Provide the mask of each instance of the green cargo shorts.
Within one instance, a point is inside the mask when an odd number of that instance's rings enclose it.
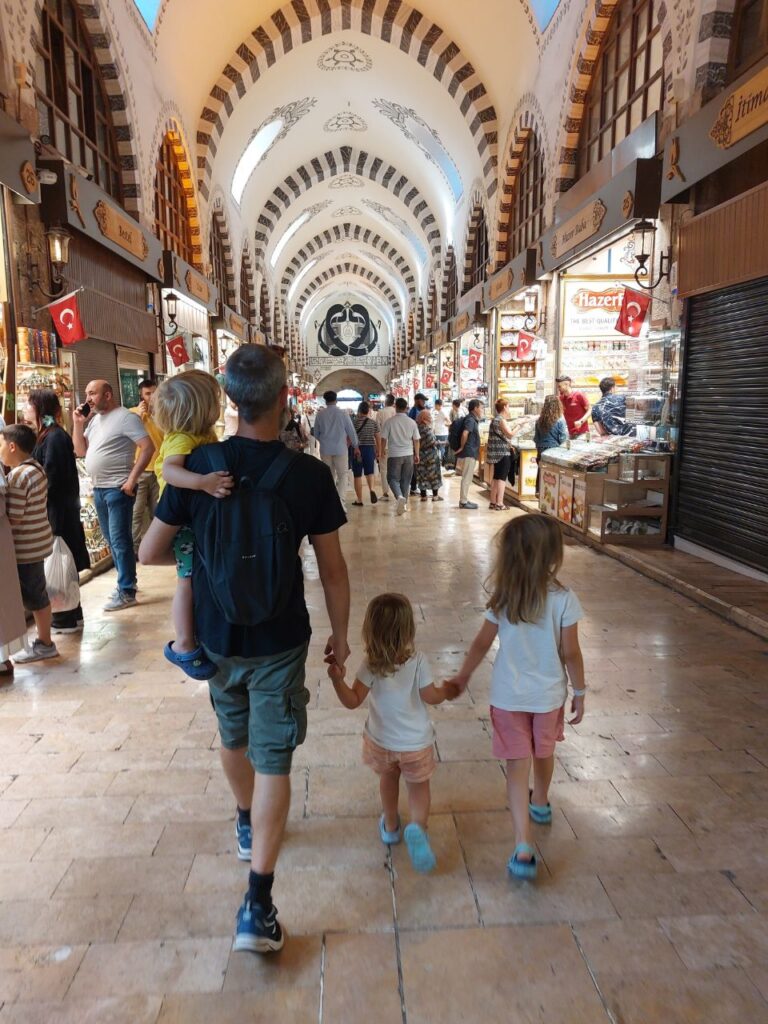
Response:
[[[293,751],[305,740],[307,729],[307,706],[311,695],[304,685],[308,643],[278,654],[253,658],[225,657],[210,651],[208,655],[218,668],[218,672],[209,682],[211,702],[217,716],[222,745],[226,749],[247,749],[247,755],[255,770],[261,774],[284,775],[290,773]]]

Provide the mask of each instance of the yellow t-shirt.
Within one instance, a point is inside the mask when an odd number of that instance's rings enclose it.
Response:
[[[165,458],[169,456],[188,455],[198,447],[205,444],[218,442],[218,438],[214,431],[210,431],[207,435],[196,435],[185,432],[173,432],[165,435],[156,458],[155,471],[159,484],[160,492],[164,490],[165,482],[162,472],[162,468]]]
[[[159,451],[163,442],[164,435],[150,415],[146,414],[141,414],[138,407],[134,407],[129,410],[139,416],[147,432],[155,447],[155,451],[144,472],[154,472]],[[138,458],[138,448],[135,456]]]

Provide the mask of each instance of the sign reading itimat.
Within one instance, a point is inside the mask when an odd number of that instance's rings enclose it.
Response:
[[[721,150],[729,148],[768,122],[768,68],[767,66],[730,95],[723,105],[710,131],[710,137]]]

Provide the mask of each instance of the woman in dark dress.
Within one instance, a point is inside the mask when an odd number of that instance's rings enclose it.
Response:
[[[48,388],[31,391],[28,397],[27,421],[37,434],[37,444],[32,456],[44,467],[48,480],[48,516],[53,534],[62,538],[71,551],[78,571],[90,568],[90,563],[80,513],[79,479],[71,437],[61,425],[61,407],[57,394]],[[79,604],[75,610],[53,613],[52,631],[59,633],[74,633],[82,629],[83,621],[82,609]]]

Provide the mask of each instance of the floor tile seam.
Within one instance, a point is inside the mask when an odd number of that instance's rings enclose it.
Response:
[[[397,912],[397,899],[395,881],[395,870],[392,858],[392,849],[387,846],[386,857],[386,864],[390,880],[393,920],[393,931],[395,946],[397,975],[402,1024],[407,1024],[407,1012],[400,942],[400,927]]]
[[[759,907],[754,904],[738,884],[735,879],[737,873],[732,871],[729,869],[721,869],[718,873],[723,875],[742,897],[758,916],[762,916],[762,912]]]
[[[606,1015],[607,1020],[612,1024],[622,1024],[610,1008],[602,991],[589,961],[576,933],[574,926],[571,924],[570,929],[574,943],[591,979],[594,989]]]
[[[456,817],[456,812],[453,812],[451,816],[456,833],[457,842],[460,850],[465,870],[472,894],[475,905],[479,927],[485,927],[479,899],[470,867]]]
[[[327,950],[327,945],[326,932],[324,931],[322,935],[321,946],[320,966],[319,989],[318,1024],[323,1024],[324,1018],[325,971]]]

